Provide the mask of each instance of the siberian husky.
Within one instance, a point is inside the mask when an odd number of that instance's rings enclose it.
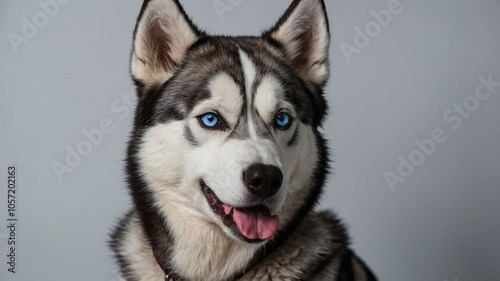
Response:
[[[208,35],[193,24],[177,0],[145,0],[137,22],[131,58],[131,73],[137,87],[138,101],[133,132],[128,148],[126,169],[133,208],[114,230],[111,243],[125,280],[136,281],[314,280],[362,281],[376,280],[373,274],[349,247],[349,238],[341,222],[330,212],[321,212],[313,210],[322,192],[328,169],[328,153],[325,140],[319,131],[327,112],[323,89],[329,77],[329,53],[330,39],[328,21],[323,0],[295,0],[274,27],[259,36],[230,37]]]

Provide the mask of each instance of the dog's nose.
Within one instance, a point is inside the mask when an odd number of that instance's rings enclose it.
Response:
[[[261,198],[269,197],[277,193],[281,186],[283,181],[283,175],[279,168],[275,166],[271,165],[258,164],[254,164],[247,168],[243,175],[244,180],[248,189],[253,193],[257,195]]]

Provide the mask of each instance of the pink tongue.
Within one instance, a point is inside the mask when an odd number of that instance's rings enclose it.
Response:
[[[259,209],[247,210],[239,210],[235,208],[233,214],[233,220],[237,226],[241,234],[245,237],[251,240],[266,240],[274,236],[278,229],[279,223],[279,218],[277,215],[271,216],[267,214],[263,211]]]

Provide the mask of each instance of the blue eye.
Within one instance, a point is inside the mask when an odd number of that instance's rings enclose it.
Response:
[[[219,117],[214,113],[208,113],[201,116],[200,119],[203,125],[209,128],[213,128],[217,126],[219,123]]]
[[[288,113],[284,112],[281,112],[277,114],[274,121],[276,126],[281,129],[286,129],[291,123],[292,119],[291,117]]]

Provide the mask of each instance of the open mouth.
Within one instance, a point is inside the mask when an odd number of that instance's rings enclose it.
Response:
[[[275,235],[279,226],[279,217],[271,214],[268,208],[262,205],[242,208],[228,205],[221,202],[213,191],[207,186],[203,180],[200,180],[200,185],[208,203],[214,212],[222,218],[223,223],[235,233],[239,237],[248,242],[260,242],[269,239]]]

